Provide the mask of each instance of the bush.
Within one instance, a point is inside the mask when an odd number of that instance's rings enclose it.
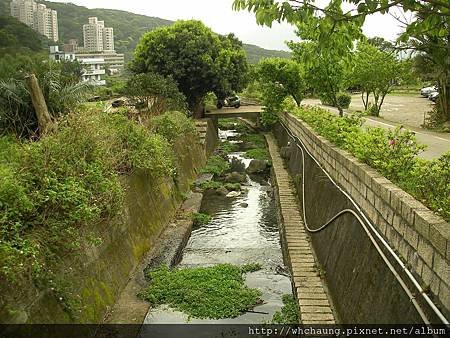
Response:
[[[80,246],[80,232],[97,223],[115,216],[121,208],[124,196],[124,188],[119,181],[119,175],[137,169],[146,171],[155,178],[173,175],[173,164],[170,145],[163,136],[156,134],[118,114],[109,114],[92,111],[85,111],[78,114],[71,114],[64,120],[60,121],[58,131],[37,142],[19,142],[14,139],[4,137],[0,138],[0,218],[0,276],[12,282],[22,273],[30,273],[35,277],[43,277],[48,271],[47,265],[56,258],[73,251]]]
[[[349,108],[351,101],[351,95],[350,95],[347,93],[339,93],[337,96],[337,100],[338,106],[344,109],[345,109]]]
[[[193,225],[195,226],[199,226],[207,224],[211,221],[212,217],[210,215],[202,213],[193,213],[192,216]]]
[[[227,161],[221,157],[216,155],[214,155],[209,158],[207,163],[205,167],[201,169],[201,173],[210,173],[214,174],[218,176],[222,175],[225,171],[230,169],[230,165],[228,161]]]
[[[312,107],[307,108],[299,108],[295,111],[295,115],[301,118],[320,134],[336,145],[350,152],[362,162],[368,164],[416,198],[421,201],[432,210],[438,213],[446,220],[450,220],[450,173],[448,169],[450,164],[450,152],[443,155],[438,159],[431,161],[420,159],[417,155],[426,147],[418,144],[413,133],[400,127],[394,130],[387,130],[379,128],[361,128],[361,116],[348,116],[340,117],[323,109]]]
[[[197,131],[194,122],[190,119],[185,114],[181,112],[174,111],[172,112],[167,112],[161,115],[150,120],[151,129],[157,133],[163,136],[171,143],[172,143],[181,136],[186,134],[197,135]]]

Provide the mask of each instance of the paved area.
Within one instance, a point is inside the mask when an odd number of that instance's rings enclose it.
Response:
[[[318,273],[308,235],[307,235],[292,186],[290,177],[283,165],[276,142],[273,136],[269,134],[266,137],[273,165],[273,168],[278,186],[280,207],[283,220],[282,228],[286,242],[287,250],[290,262],[294,285],[300,309],[300,319],[302,324],[334,324],[335,320],[322,280]]]

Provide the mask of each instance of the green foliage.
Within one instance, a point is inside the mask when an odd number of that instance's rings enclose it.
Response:
[[[173,166],[170,144],[160,135],[152,133],[144,127],[129,120],[123,115],[101,113],[97,111],[87,111],[73,114],[60,121],[58,131],[37,142],[20,142],[13,138],[0,137],[0,274],[2,279],[12,282],[20,276],[31,274],[34,278],[44,278],[49,272],[49,263],[53,262],[63,255],[70,254],[80,246],[80,233],[92,226],[117,214],[123,202],[124,188],[119,181],[119,175],[134,170],[145,170],[155,179],[173,175]]]
[[[186,111],[186,106],[185,97],[178,89],[177,84],[170,76],[166,77],[155,73],[145,73],[135,75],[129,79],[124,90],[126,94],[137,102],[137,106],[145,108],[148,112],[149,115],[159,115],[168,110],[175,110]]]
[[[14,61],[14,66],[19,67],[25,72],[30,72],[35,74],[38,79],[39,83],[44,95],[50,115],[55,118],[65,115],[76,108],[78,104],[84,102],[93,86],[83,82],[78,82],[79,75],[81,71],[81,67],[78,62],[74,63],[64,62],[59,63],[50,61],[45,59],[42,56],[38,55],[33,57],[23,57]],[[24,74],[19,74],[15,69],[10,73],[5,73],[6,78],[0,80],[0,135],[9,132],[21,137],[29,137],[34,136],[37,126],[37,119],[28,89],[25,83]]]
[[[241,191],[241,187],[240,183],[225,183],[224,186],[228,191]]]
[[[16,19],[6,15],[0,15],[0,55],[9,54],[15,55],[19,53],[42,52],[48,45],[48,39]],[[7,11],[9,13],[9,5]]]
[[[270,160],[270,156],[266,148],[257,148],[255,149],[251,149],[246,151],[244,155],[245,158],[263,160]]]
[[[163,76],[171,76],[178,84],[178,88],[186,97],[190,109],[198,114],[200,106],[207,93],[213,91],[220,97],[233,91],[239,91],[245,88],[247,68],[246,58],[240,42],[232,35],[225,37],[218,36],[200,22],[192,20],[190,21],[179,21],[169,27],[159,28],[144,35],[136,48],[133,69],[136,73],[156,72]]]
[[[393,130],[387,130],[380,128],[361,128],[361,118],[357,116],[351,116],[339,117],[323,109],[309,107],[311,108],[300,108],[295,111],[295,115],[301,118],[320,134],[335,144],[351,153],[362,162],[368,164],[409,193],[446,219],[450,221],[450,207],[449,198],[450,194],[449,175],[449,153],[445,154],[438,159],[431,161],[421,160],[416,156],[426,147],[417,143],[413,133],[400,127]]]
[[[213,181],[213,180],[211,181],[205,181],[200,184],[199,187],[204,190],[215,190],[220,188],[223,187],[223,183],[218,181]]]
[[[258,133],[246,133],[241,135],[241,140],[245,143],[247,147],[256,148],[264,148],[266,147],[266,143],[265,138],[262,134]]]
[[[188,134],[197,135],[197,131],[194,124],[192,120],[187,117],[183,112],[172,111],[156,117],[150,120],[150,125],[152,130],[161,135],[165,137],[170,143],[174,143],[180,136]]]
[[[224,141],[220,144],[219,148],[223,153],[228,154],[233,153],[231,152],[236,152],[239,150],[239,146],[237,144],[229,142],[230,141]]]
[[[293,295],[286,294],[282,296],[283,306],[280,313],[280,311],[275,312],[272,319],[272,324],[299,324],[299,307]]]
[[[210,173],[214,174],[218,176],[222,175],[225,171],[230,169],[230,165],[228,161],[227,161],[221,157],[216,155],[214,155],[209,158],[205,167],[201,169],[202,174],[203,173]]]
[[[351,101],[351,95],[347,93],[339,93],[336,98],[337,98],[338,107],[343,107],[341,108],[345,109],[349,108]]]
[[[244,285],[243,271],[241,267],[228,264],[222,264],[210,267],[175,269],[170,270],[166,267],[161,267],[148,272],[147,277],[150,282],[149,287],[139,295],[153,305],[167,304],[176,309],[184,312],[193,317],[214,319],[233,318],[254,307],[260,300],[261,292],[256,289],[251,289]]]
[[[241,269],[242,273],[247,273],[254,272],[258,271],[262,269],[262,265],[259,263],[248,263],[242,266],[241,265]]]
[[[353,58],[354,66],[351,75],[351,79],[352,85],[356,86],[361,89],[362,93],[361,95],[365,109],[368,110],[371,115],[378,116],[382,106],[385,96],[392,91],[394,85],[400,85],[404,79],[408,77],[411,72],[411,63],[398,61],[392,52],[386,52],[379,49],[373,45],[368,43],[358,43],[358,49]],[[368,98],[371,93],[374,97],[374,103],[370,103]]]
[[[199,226],[207,224],[211,221],[212,217],[210,215],[202,213],[193,213],[192,216],[193,225],[195,226]]]
[[[258,83],[258,87],[261,91],[260,95],[261,103],[265,107],[261,115],[262,122],[264,126],[269,126],[277,121],[277,113],[283,110],[285,100],[289,97],[294,99],[296,106],[300,104],[306,93],[307,86],[306,85],[304,68],[297,62],[292,60],[272,58],[273,59],[262,59],[255,69],[255,78]]]

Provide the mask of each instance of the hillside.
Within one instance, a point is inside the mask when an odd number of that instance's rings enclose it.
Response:
[[[14,54],[18,52],[36,52],[43,51],[48,45],[48,41],[47,39],[16,19],[9,16],[0,15],[0,54],[10,53]]]
[[[108,9],[92,9],[68,3],[58,3],[42,1],[49,7],[58,11],[59,27],[59,32],[61,41],[66,42],[72,38],[77,38],[82,45],[82,25],[87,23],[88,17],[96,16],[105,21],[106,26],[114,28],[116,50],[121,53],[125,53],[127,61],[131,59],[134,49],[142,34],[157,27],[171,25],[173,21],[131,13],[124,11]],[[261,57],[289,57],[290,53],[282,51],[268,50],[262,48],[254,45],[243,44],[247,54],[249,62],[254,63],[258,62]],[[9,3],[9,0],[0,0],[0,2],[4,2]]]

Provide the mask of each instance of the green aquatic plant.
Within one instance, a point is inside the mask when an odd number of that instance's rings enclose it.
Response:
[[[245,286],[243,274],[249,269],[229,264],[221,264],[210,267],[171,269],[163,266],[150,271],[146,274],[150,284],[139,296],[154,305],[166,304],[193,317],[214,319],[231,318],[236,317],[260,303],[261,291]]]

